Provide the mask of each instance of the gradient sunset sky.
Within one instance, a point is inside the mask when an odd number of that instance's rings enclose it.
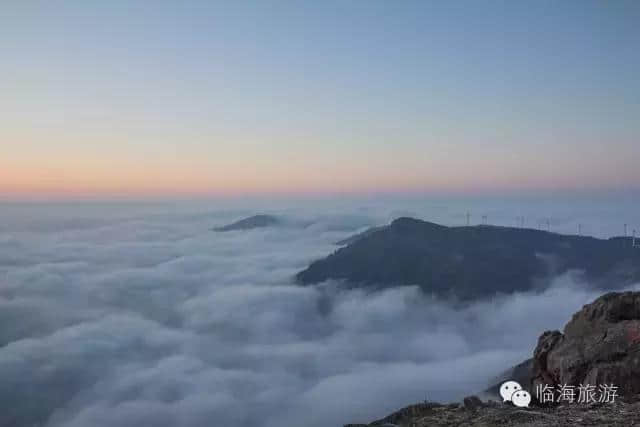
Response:
[[[100,194],[140,195],[274,193],[345,193],[411,191],[460,192],[631,189],[640,187],[640,1],[633,1],[250,1],[51,1],[7,0],[0,9],[0,196]]]

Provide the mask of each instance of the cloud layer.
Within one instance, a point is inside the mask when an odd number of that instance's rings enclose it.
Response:
[[[558,278],[552,288],[537,294],[520,294],[463,306],[423,296],[416,287],[403,287],[374,293],[341,289],[331,282],[317,287],[298,287],[290,279],[311,260],[334,251],[333,242],[396,215],[397,211],[335,206],[316,216],[301,208],[279,210],[292,220],[290,226],[241,232],[213,233],[209,229],[254,211],[190,209],[169,211],[164,207],[49,207],[27,206],[13,212],[0,231],[0,401],[0,426],[162,426],[321,427],[374,419],[407,404],[424,399],[450,401],[484,388],[492,376],[529,356],[539,334],[546,329],[561,327],[575,310],[599,295],[568,276]]]

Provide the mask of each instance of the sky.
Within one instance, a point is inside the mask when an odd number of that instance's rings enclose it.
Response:
[[[640,119],[640,3],[633,1],[402,1],[228,1],[11,1],[3,2],[0,21],[0,197],[98,195],[193,195],[361,193],[380,192],[462,192],[593,191],[637,188],[640,181]]]

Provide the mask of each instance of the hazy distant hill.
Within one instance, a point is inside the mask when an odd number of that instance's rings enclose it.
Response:
[[[214,231],[222,232],[238,230],[244,230],[271,226],[280,224],[280,221],[277,217],[270,215],[256,215],[246,218],[245,218],[225,226],[213,228]]]
[[[605,240],[588,237],[562,235],[538,230],[491,226],[448,227],[410,218],[399,218],[386,227],[382,227],[357,238],[347,246],[339,249],[327,258],[314,262],[305,270],[297,274],[297,280],[306,285],[330,279],[344,279],[353,286],[370,286],[383,287],[414,284],[421,286],[426,292],[440,294],[453,294],[461,298],[475,298],[497,293],[531,289],[538,279],[544,279],[574,269],[583,270],[588,278],[601,288],[615,288],[640,280],[640,248],[632,248],[629,238],[616,238]]]

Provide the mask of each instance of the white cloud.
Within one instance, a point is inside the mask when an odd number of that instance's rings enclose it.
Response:
[[[373,419],[404,405],[427,398],[446,402],[483,389],[492,376],[529,355],[542,330],[561,327],[575,310],[599,294],[578,285],[570,275],[557,279],[554,287],[538,294],[519,294],[469,305],[450,304],[425,296],[412,286],[371,293],[359,290],[342,290],[331,283],[316,287],[298,287],[290,278],[312,260],[334,251],[333,242],[367,226],[383,223],[392,217],[391,210],[378,206],[362,209],[335,207],[318,216],[313,209],[283,209],[290,219],[289,227],[214,234],[209,228],[238,218],[249,211],[204,212],[202,207],[165,214],[151,207],[126,215],[126,208],[104,214],[73,207],[67,217],[52,207],[54,213],[37,221],[35,205],[28,219],[7,218],[0,234],[0,346],[0,425],[93,426],[199,426],[218,425],[248,427],[326,426]],[[441,207],[432,210],[410,207],[410,211],[443,215]]]

